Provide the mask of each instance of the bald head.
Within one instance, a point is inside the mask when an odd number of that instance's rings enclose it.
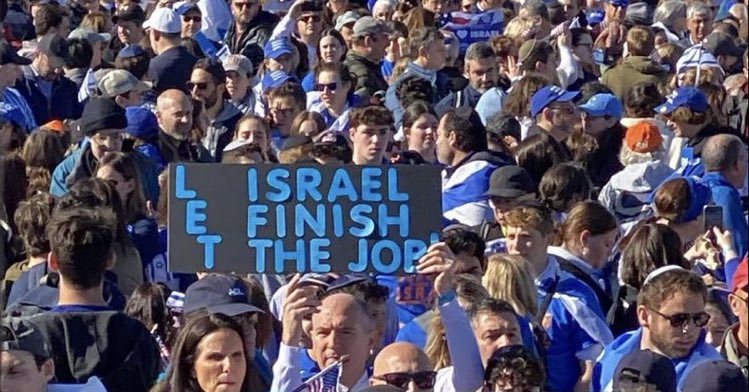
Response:
[[[747,159],[746,147],[738,136],[727,134],[720,134],[715,136],[710,137],[706,143],[702,151],[702,159],[704,163],[706,171],[711,172],[722,172],[735,167],[739,160],[746,161]]]
[[[156,114],[161,130],[168,135],[178,140],[186,140],[192,128],[192,112],[193,110],[191,98],[181,90],[171,89],[163,92],[157,99]]]
[[[373,375],[376,376],[391,373],[403,372],[406,373],[413,373],[434,370],[429,359],[423,351],[413,344],[405,342],[397,342],[384,347],[376,357],[374,363]]]
[[[367,304],[349,293],[338,293],[327,296],[321,302],[320,310],[317,314],[313,315],[313,323],[318,319],[329,319],[332,315],[343,316],[353,319],[361,323],[366,330],[372,330],[372,322]]]

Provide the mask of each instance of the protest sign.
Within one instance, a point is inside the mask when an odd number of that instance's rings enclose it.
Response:
[[[439,241],[441,225],[441,198],[439,169],[433,166],[273,165],[178,164],[170,166],[169,223],[169,266],[171,272],[213,271],[246,273],[337,272],[374,272],[384,274],[401,274],[414,271],[414,264],[423,255],[430,244]]]
[[[441,15],[440,22],[441,27],[454,33],[458,39],[460,44],[460,53],[464,53],[470,44],[481,41],[486,41],[492,37],[501,35],[504,27],[504,16],[501,10],[491,10],[479,13],[453,12]]]

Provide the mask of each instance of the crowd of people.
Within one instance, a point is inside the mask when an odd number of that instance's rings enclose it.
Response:
[[[0,283],[0,390],[10,392],[74,391],[337,392],[391,391],[518,392],[746,392],[749,373],[748,171],[749,19],[745,2],[730,0],[202,0],[3,0],[0,4]],[[172,272],[168,253],[169,163],[438,166],[442,173],[441,193],[442,237],[425,251],[413,273],[399,275],[332,273],[244,274],[206,271],[191,274]]]

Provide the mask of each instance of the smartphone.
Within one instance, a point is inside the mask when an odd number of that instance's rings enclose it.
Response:
[[[705,231],[709,231],[714,227],[718,227],[722,232],[723,228],[723,209],[721,206],[713,205],[707,205],[703,207],[704,227]]]

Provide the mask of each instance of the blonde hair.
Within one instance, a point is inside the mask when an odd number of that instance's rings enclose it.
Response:
[[[427,340],[425,344],[424,350],[431,363],[434,364],[434,369],[437,370],[451,366],[451,362],[443,323],[439,312],[433,312],[434,316],[429,322],[427,330]]]
[[[520,256],[503,254],[494,254],[488,259],[486,272],[482,278],[482,282],[492,298],[503,300],[511,304],[516,312],[521,315],[528,316],[534,316],[537,310],[537,298],[534,280],[533,279],[530,265],[526,259]]]

